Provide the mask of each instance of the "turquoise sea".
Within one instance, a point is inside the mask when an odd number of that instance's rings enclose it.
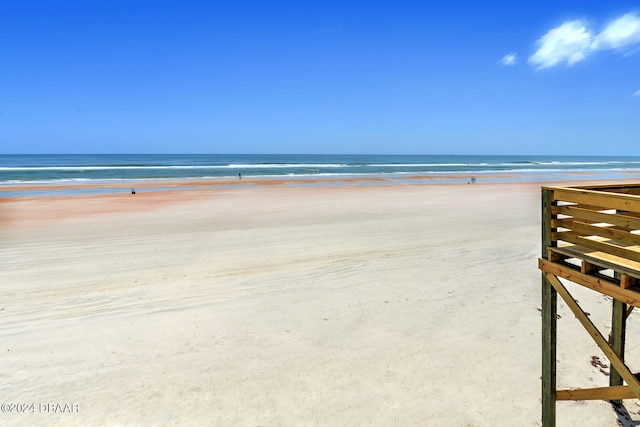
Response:
[[[525,180],[534,181],[592,178],[597,179],[640,179],[640,157],[610,156],[524,156],[494,155],[287,155],[271,154],[267,155],[163,154],[132,154],[48,155],[0,155],[0,197],[17,196],[16,192],[10,192],[11,187],[22,184],[43,184],[74,183],[81,187],[83,183],[127,183],[135,186],[136,182],[149,181],[158,181],[160,187],[163,180],[180,179],[237,179],[240,173],[243,178],[324,177],[336,179],[343,177],[379,176],[388,178],[390,183],[416,176],[428,176],[442,179],[420,180],[425,184],[432,182],[466,182],[471,174],[479,181],[499,182]]]
[[[556,172],[620,172],[640,170],[640,157],[549,156],[431,155],[218,155],[119,154],[112,155],[0,155],[0,184],[21,183],[42,183],[80,181],[136,180],[198,178],[220,178],[235,177],[240,173],[247,177],[388,175],[403,174],[489,174],[514,172],[546,174]]]

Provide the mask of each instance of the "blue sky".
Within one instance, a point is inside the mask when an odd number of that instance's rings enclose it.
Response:
[[[640,155],[640,6],[635,2],[492,1],[474,2],[434,1],[135,1],[22,1],[0,2],[0,153],[319,153]]]

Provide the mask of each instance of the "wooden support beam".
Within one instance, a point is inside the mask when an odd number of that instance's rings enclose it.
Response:
[[[630,371],[623,361],[610,346],[606,340],[573,298],[562,284],[557,277],[549,273],[545,273],[546,278],[565,302],[609,360],[612,367],[614,367],[633,392],[636,398],[640,398],[640,383],[636,377]]]
[[[637,398],[629,386],[615,386],[613,387],[606,387],[585,389],[565,390],[558,390],[556,393],[556,400],[603,400],[618,401],[622,399],[633,399]]]
[[[566,265],[552,263],[544,259],[539,259],[539,267],[543,272],[550,273],[555,276],[561,277],[596,291],[610,296],[627,304],[640,307],[640,293],[630,289],[623,289],[616,283],[605,279],[584,274]]]
[[[556,427],[556,361],[557,293],[543,272],[541,280],[542,290],[542,415],[542,427]],[[557,245],[551,238],[556,229],[550,225],[554,216],[551,209],[557,204],[553,199],[553,191],[548,189],[542,189],[542,257],[546,259],[549,255],[548,249]]]
[[[628,289],[635,286],[637,283],[637,279],[628,275],[624,274],[620,274],[620,287],[624,289]]]
[[[593,272],[598,270],[598,266],[596,265],[583,260],[581,264],[581,273],[585,274],[589,274]]]
[[[562,254],[555,251],[553,250],[556,248],[549,248],[547,251],[547,255],[546,259],[552,262],[561,262],[567,259],[569,258],[567,256]]]
[[[541,208],[542,218],[542,258],[547,258],[549,255],[548,249],[557,246],[556,242],[553,239],[553,233],[557,231],[557,228],[552,227],[552,222],[557,215],[553,214],[553,209],[556,207],[557,203],[553,198],[554,194],[553,190],[547,189],[542,189],[542,210]]]
[[[626,321],[626,303],[613,299],[611,331],[610,340],[610,345],[612,349],[618,356],[623,362],[625,358]],[[623,385],[623,378],[613,365],[610,368],[610,375],[609,382],[610,386],[619,386]],[[621,403],[618,399],[615,403]]]
[[[543,427],[555,427],[556,411],[556,366],[557,314],[557,293],[555,289],[543,274],[542,281],[542,423]]]

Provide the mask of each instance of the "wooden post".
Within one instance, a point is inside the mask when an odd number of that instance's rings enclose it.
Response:
[[[626,326],[626,314],[627,308],[625,303],[616,299],[613,299],[612,316],[612,321],[610,341],[610,345],[617,355],[624,361]],[[623,385],[623,379],[613,366],[610,366],[610,386],[618,386]],[[616,272],[615,276],[621,279],[621,275]],[[621,403],[621,400],[615,400],[614,403]]]
[[[547,279],[543,272],[542,277],[542,423],[543,427],[555,427],[556,422],[556,335],[557,313],[557,292]],[[551,225],[554,190],[542,189],[542,258],[548,259],[548,248],[555,245],[552,239],[552,230]]]

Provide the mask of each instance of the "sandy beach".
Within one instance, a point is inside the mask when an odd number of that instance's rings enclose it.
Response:
[[[116,426],[540,426],[540,273],[536,267],[540,251],[540,183],[453,185],[260,185],[244,188],[225,188],[60,197],[13,198],[0,200],[0,403],[36,405],[25,413],[0,413],[1,425]],[[608,385],[607,370],[593,360],[609,363],[565,306],[559,305],[558,387],[592,387]],[[605,426],[636,425],[615,412],[610,403],[598,402],[558,402],[558,426]],[[607,324],[611,305],[602,295],[572,288],[595,323]],[[631,313],[626,353],[637,354],[640,341],[634,326],[640,313]],[[640,421],[640,404],[631,400],[625,402],[630,420]],[[628,361],[637,372],[640,363]]]

